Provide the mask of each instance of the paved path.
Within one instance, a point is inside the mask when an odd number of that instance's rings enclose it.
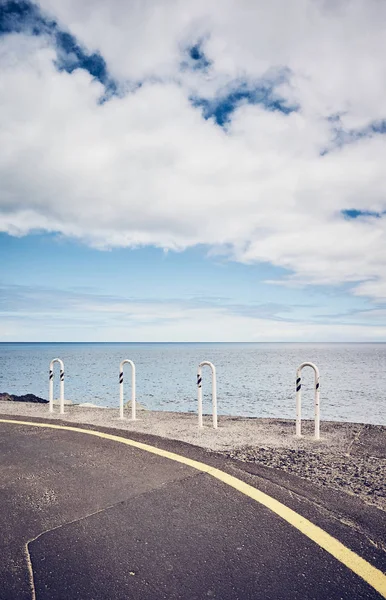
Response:
[[[363,529],[342,523],[336,516],[338,510],[347,510],[336,497],[330,498],[335,510],[329,512],[294,491],[293,484],[269,480],[260,473],[237,472],[238,465],[194,447],[160,439],[153,441],[160,447],[223,470],[223,481],[192,466],[113,440],[68,430],[0,422],[1,481],[0,486],[0,599],[50,599],[111,600],[126,599],[253,599],[365,599],[386,597],[386,554],[381,544],[386,527],[383,512],[353,501],[352,511],[362,515]],[[368,575],[368,583],[275,512],[228,484],[229,473],[253,487],[258,487],[333,535],[356,553],[354,557]],[[352,556],[344,548],[343,559]],[[145,436],[129,436],[148,441]],[[368,561],[362,564],[358,556]]]

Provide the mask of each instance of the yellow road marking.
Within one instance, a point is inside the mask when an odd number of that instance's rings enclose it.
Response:
[[[125,444],[183,464],[210,475],[254,500],[272,511],[305,535],[360,577],[378,592],[382,597],[386,599],[386,574],[373,566],[322,529],[272,497],[237,478],[209,465],[141,442],[102,432],[69,426],[5,419],[0,419],[0,423],[6,423],[78,432]]]

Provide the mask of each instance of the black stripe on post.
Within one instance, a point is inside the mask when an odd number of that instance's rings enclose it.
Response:
[[[60,371],[60,381],[64,381],[64,371]]]
[[[201,387],[202,377],[199,375],[197,375],[197,384],[200,388]]]
[[[119,374],[119,383],[123,383],[123,372]]]
[[[321,384],[317,383],[316,386],[316,390],[320,389],[319,388],[319,385]]]
[[[301,390],[301,384],[297,386],[296,390],[297,392]]]
[[[301,382],[301,378],[299,377],[296,381],[296,385],[297,385]]]
[[[51,369],[49,372],[49,380],[53,379],[53,372]]]

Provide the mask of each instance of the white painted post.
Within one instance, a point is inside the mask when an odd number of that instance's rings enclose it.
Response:
[[[296,435],[297,437],[301,437],[301,369],[300,366],[297,370],[296,375]]]
[[[132,379],[132,391],[131,395],[132,413],[131,420],[136,420],[136,376],[135,378],[136,373],[134,364],[131,360],[125,359],[120,364],[119,380],[120,388],[120,419],[124,419],[124,414],[123,410],[124,406],[123,378],[123,366],[126,362],[131,365]]]
[[[315,420],[315,439],[320,440],[320,378],[318,366],[310,362],[303,362],[298,368],[296,372],[296,436],[301,438],[301,372],[303,368],[307,366],[312,368],[314,370],[315,378],[315,396],[314,400]]]
[[[315,407],[314,405],[315,411],[315,439],[318,440],[320,439],[320,380],[319,371],[316,367],[315,376]]]
[[[60,414],[64,414],[64,367],[63,363],[61,364],[63,365],[60,371]]]
[[[199,365],[197,375],[198,397],[198,427],[201,428],[203,427],[202,406],[202,378],[201,365]]]
[[[210,366],[212,373],[212,410],[213,428],[218,428],[217,417],[217,396],[216,375],[216,371],[215,367],[210,361],[204,361],[199,364],[198,369],[197,375],[198,397],[198,426],[203,428],[202,404],[202,366]]]
[[[64,364],[62,360],[58,358],[56,358],[51,361],[49,369],[49,412],[53,414],[53,389],[54,367],[54,363],[58,362],[60,366],[60,414],[64,414]]]
[[[214,365],[212,365],[212,416],[213,428],[217,428],[218,427],[217,418],[217,390],[216,375],[216,371]]]
[[[49,412],[53,414],[53,376],[54,374],[52,366],[53,366],[53,360],[50,365],[49,374]]]

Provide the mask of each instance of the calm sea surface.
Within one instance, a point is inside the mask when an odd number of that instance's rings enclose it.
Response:
[[[149,409],[181,411],[197,411],[196,371],[198,363],[204,359],[214,363],[217,369],[218,403],[219,414],[295,418],[295,374],[297,366],[304,361],[314,362],[321,370],[321,419],[386,424],[386,344],[220,344],[106,343],[0,343],[0,391],[21,395],[29,392],[48,399],[48,372],[50,359],[60,357],[65,363],[65,397],[76,402],[90,402],[106,406],[119,406],[118,374],[120,361],[126,357],[135,361],[137,376],[137,399]],[[303,372],[303,418],[313,418],[313,370],[306,368]],[[204,411],[209,412],[211,399],[210,372],[208,368],[203,368]],[[125,385],[125,400],[130,398],[130,367],[126,364]],[[58,397],[58,370],[55,370],[55,397]]]

